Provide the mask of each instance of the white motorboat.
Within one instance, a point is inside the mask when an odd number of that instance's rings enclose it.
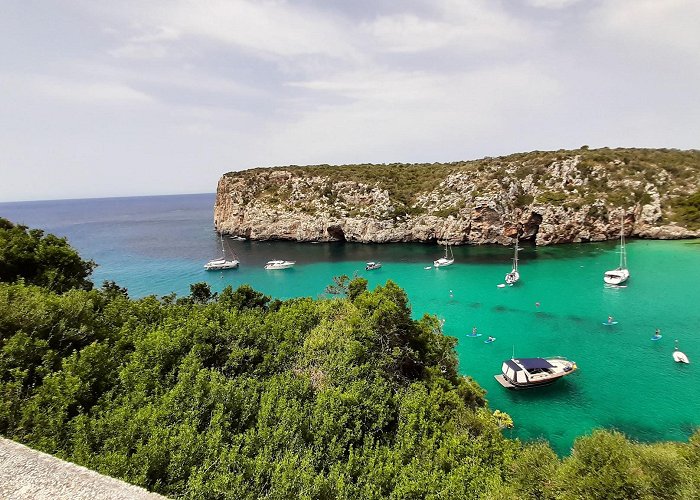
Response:
[[[618,268],[604,272],[604,283],[611,285],[620,285],[629,279],[630,274],[627,268],[626,250],[625,246],[624,227],[624,215],[621,219],[620,240],[620,262]]]
[[[220,234],[221,245],[222,251],[222,257],[210,260],[204,265],[204,269],[208,271],[213,271],[231,269],[236,269],[239,265],[239,261],[236,259],[230,259],[230,260],[226,258],[226,253],[223,239],[223,235]]]
[[[266,263],[267,264],[263,267],[268,270],[277,270],[286,269],[290,268],[295,265],[295,261],[273,260]]]
[[[689,360],[686,354],[678,350],[673,352],[673,360],[679,363],[684,363],[688,364]]]
[[[550,358],[512,358],[503,362],[501,374],[495,375],[495,379],[504,387],[511,389],[524,389],[548,385],[577,370],[577,366],[575,362],[566,359],[562,357],[552,357]]]
[[[518,239],[517,234],[515,240],[515,245],[512,271],[505,275],[505,281],[508,285],[512,285],[518,282],[520,277],[518,269],[518,253],[519,249],[518,244]]]
[[[445,256],[438,259],[434,261],[433,265],[437,268],[438,267],[443,267],[451,265],[454,263],[454,258],[452,250],[448,242],[445,245]]]
[[[679,350],[676,340],[676,345],[675,345],[673,354],[672,355],[675,362],[689,364],[689,359],[686,354]]]
[[[375,270],[381,268],[382,266],[381,262],[368,262],[367,261],[365,270]]]

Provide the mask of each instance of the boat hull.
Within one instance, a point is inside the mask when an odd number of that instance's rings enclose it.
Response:
[[[502,386],[511,390],[524,390],[531,389],[539,387],[551,385],[561,379],[564,375],[559,376],[541,381],[524,384],[519,384],[509,380],[502,374],[493,376]]]
[[[207,271],[214,271],[231,269],[235,269],[239,267],[239,262],[235,260],[234,261],[216,262],[206,263],[203,268]]]
[[[493,376],[504,388],[515,390],[521,390],[534,388],[549,385],[557,381],[565,376],[575,372],[578,369],[576,363],[565,358],[557,357],[552,358],[523,358],[504,360],[501,373]]]
[[[607,271],[604,276],[604,283],[612,285],[619,285],[627,281],[630,275],[628,269],[617,269],[615,270]]]
[[[276,262],[269,262],[263,267],[267,270],[281,270],[290,268],[294,266],[296,262],[286,261],[278,261]]]
[[[454,259],[446,259],[442,258],[435,261],[434,262],[434,267],[444,267],[452,265],[454,263]]]

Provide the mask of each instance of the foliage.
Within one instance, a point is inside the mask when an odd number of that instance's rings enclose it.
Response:
[[[0,281],[11,282],[23,279],[27,283],[43,286],[60,293],[73,288],[89,289],[93,287],[89,278],[95,266],[95,262],[82,260],[76,251],[71,248],[65,238],[59,238],[51,234],[45,236],[43,231],[38,229],[30,229],[22,225],[16,225],[0,217]]]
[[[691,195],[679,198],[674,205],[674,220],[682,223],[691,229],[700,229],[700,189]]]

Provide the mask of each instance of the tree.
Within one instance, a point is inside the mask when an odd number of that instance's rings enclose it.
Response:
[[[190,297],[195,303],[204,304],[210,301],[214,296],[211,291],[210,285],[205,282],[199,282],[190,285]]]
[[[45,235],[43,231],[36,229],[30,229],[22,225],[15,225],[6,219],[0,218],[0,281],[14,282],[22,279],[29,283],[45,287],[59,293],[75,288],[89,290],[93,285],[89,278],[96,265],[93,261],[86,261],[80,258],[79,254],[70,246],[65,238],[59,238],[51,234]]]

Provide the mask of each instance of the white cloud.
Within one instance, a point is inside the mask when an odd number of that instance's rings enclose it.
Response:
[[[379,51],[396,52],[417,52],[453,46],[469,52],[489,52],[503,49],[516,43],[522,43],[535,38],[535,34],[524,24],[499,7],[499,3],[482,1],[460,2],[449,0],[444,0],[431,5],[433,9],[433,18],[428,18],[412,13],[403,13],[381,16],[371,22],[363,24],[363,29],[372,35],[378,44]]]
[[[182,40],[192,37],[211,40],[223,44],[236,46],[270,57],[285,57],[307,55],[324,55],[329,57],[352,58],[358,55],[350,40],[346,39],[347,28],[339,18],[314,9],[302,7],[283,0],[211,0],[205,1],[191,0],[153,1],[151,2],[128,2],[128,8],[124,2],[85,7],[98,10],[103,15],[114,18],[121,18],[133,24],[136,28],[150,30],[152,34],[160,32],[162,36],[151,39],[139,40],[143,42],[158,42]],[[130,37],[129,44],[140,42]]]
[[[550,9],[562,9],[581,2],[581,0],[528,0],[526,2],[534,7]]]
[[[10,75],[7,80],[15,84],[15,91],[51,99],[72,101],[87,104],[112,104],[145,103],[152,102],[152,97],[145,93],[122,83],[106,81],[99,81],[87,82],[36,74],[34,75]]]
[[[295,83],[306,88],[333,93],[346,99],[343,104],[326,105],[307,110],[295,121],[275,127],[268,149],[280,159],[287,157],[287,162],[311,163],[328,162],[419,160],[432,161],[448,158],[457,159],[466,155],[484,153],[486,143],[540,114],[545,104],[559,102],[560,85],[556,80],[527,64],[448,75],[433,75],[415,72],[371,71],[336,75],[331,79]]]
[[[700,17],[700,3],[696,0],[618,0],[601,3],[598,9],[593,10],[590,22],[591,30],[601,30],[623,44],[640,44],[639,49],[654,47],[681,51],[691,58],[687,61],[696,65],[700,60],[700,31],[698,21]]]

